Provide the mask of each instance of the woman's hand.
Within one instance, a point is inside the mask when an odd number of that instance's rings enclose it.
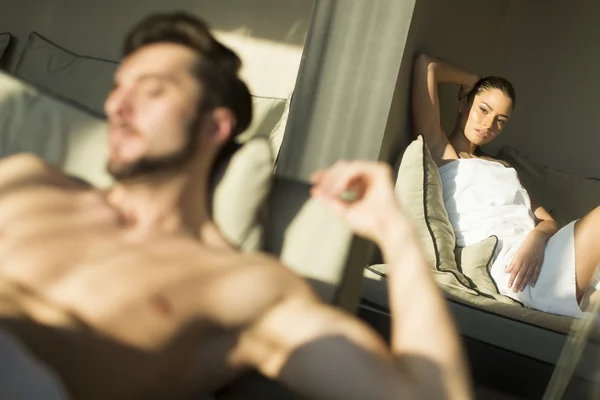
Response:
[[[518,249],[512,261],[505,271],[511,274],[509,281],[509,288],[514,288],[514,292],[523,291],[529,282],[533,288],[537,281],[544,259],[544,254],[546,242],[544,235],[536,231],[532,231]]]
[[[460,102],[466,99],[467,96],[472,89],[474,87],[467,86],[463,86],[461,85],[458,92],[458,101]]]
[[[469,82],[461,84],[458,93],[458,100],[461,101],[465,100],[467,96],[481,78],[482,77],[472,72],[470,77]]]

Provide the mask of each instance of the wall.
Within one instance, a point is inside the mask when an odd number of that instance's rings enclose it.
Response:
[[[600,114],[600,102],[598,76],[600,69],[600,52],[597,47],[597,40],[600,36],[600,25],[597,20],[600,13],[600,3],[582,0],[563,1],[557,0],[538,0],[510,1],[510,11],[504,31],[505,43],[501,56],[500,72],[515,84],[518,99],[516,113],[504,132],[489,149],[494,151],[505,145],[511,145],[538,161],[555,168],[579,175],[600,178],[600,127],[597,119]]]
[[[502,34],[507,16],[509,2],[505,0],[488,0],[483,3],[476,0],[416,0],[408,38],[396,86],[396,94],[390,118],[405,121],[401,132],[390,132],[387,138],[388,142],[385,147],[391,147],[390,158],[382,153],[382,157],[393,160],[397,154],[403,150],[412,138],[411,126],[410,99],[413,61],[419,53],[425,53],[439,57],[483,74],[493,73],[502,49]],[[456,113],[456,96],[458,87],[454,85],[440,85],[440,94],[442,125],[447,132],[453,128]],[[475,29],[478,34],[473,34]]]
[[[418,53],[425,52],[445,59],[483,75],[498,75],[506,77],[515,85],[518,101],[516,112],[502,135],[485,149],[494,155],[504,146],[511,146],[541,163],[576,175],[600,177],[600,131],[597,121],[600,105],[596,82],[600,65],[600,51],[594,50],[595,38],[600,37],[600,24],[596,24],[600,11],[600,3],[581,0],[566,2],[559,0],[491,0],[484,2],[472,0],[460,0],[449,2],[441,0],[417,0],[403,61],[396,87],[396,98],[392,118],[405,120],[404,131],[391,133],[396,155],[411,140],[410,123],[410,86],[412,71],[412,61]],[[453,128],[456,115],[456,99],[457,87],[453,85],[440,85],[440,96],[442,125],[447,132]]]
[[[0,32],[8,31],[17,37],[18,44],[14,54],[18,55],[25,44],[30,32],[36,31],[57,44],[79,54],[119,60],[122,40],[128,29],[147,14],[152,12],[174,10],[183,10],[202,16],[213,29],[218,37],[238,51],[244,62],[242,74],[248,82],[253,94],[261,96],[287,98],[293,90],[307,30],[313,1],[309,0],[286,0],[284,4],[278,0],[65,0],[5,0],[0,18]],[[17,57],[12,57],[10,68],[14,68]]]

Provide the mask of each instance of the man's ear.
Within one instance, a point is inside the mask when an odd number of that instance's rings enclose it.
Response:
[[[212,142],[216,142],[220,143],[228,141],[233,134],[236,127],[237,121],[235,116],[229,108],[219,107],[211,111],[209,120],[208,135],[207,139]]]

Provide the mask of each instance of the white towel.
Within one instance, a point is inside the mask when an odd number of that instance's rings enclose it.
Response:
[[[498,236],[498,244],[491,270],[491,274],[496,283],[501,294],[514,298],[529,307],[556,314],[574,316],[579,314],[580,310],[576,300],[574,238],[573,232],[574,222],[566,226],[553,236],[546,246],[544,263],[535,287],[527,286],[525,291],[516,293],[508,287],[509,276],[505,271],[526,236],[535,228],[535,217],[532,212],[530,199],[526,190],[522,187],[515,169],[507,167],[498,162],[476,158],[456,160],[439,167],[444,189],[444,201],[450,220],[456,233],[457,245],[463,247],[479,242],[492,235]]]

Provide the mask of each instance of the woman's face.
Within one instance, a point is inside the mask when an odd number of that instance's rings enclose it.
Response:
[[[460,121],[465,136],[468,141],[478,146],[491,142],[502,131],[510,118],[513,110],[512,100],[499,89],[487,89],[476,95],[473,100],[471,107],[464,101],[459,105]]]

